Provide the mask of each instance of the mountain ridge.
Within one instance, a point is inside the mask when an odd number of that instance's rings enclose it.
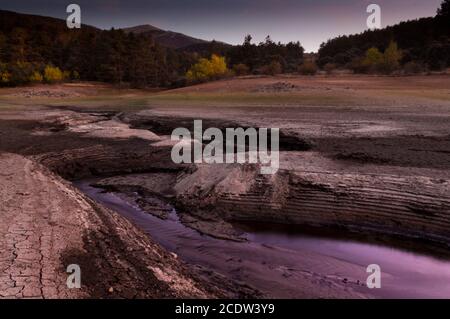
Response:
[[[131,27],[124,28],[120,29],[127,33],[133,33],[142,35],[147,36],[151,36],[156,43],[163,46],[175,49],[180,49],[193,46],[194,45],[211,43],[205,40],[196,38],[182,33],[168,30],[164,30],[149,24],[144,24]]]
[[[118,30],[122,30],[126,33],[134,33],[152,37],[153,41],[159,45],[174,49],[180,49],[194,47],[197,45],[208,45],[211,41],[200,39],[178,32],[168,30],[164,30],[155,26],[148,24],[134,26],[123,28],[117,28]],[[36,29],[51,29],[53,30],[66,28],[65,20],[60,18],[33,14],[4,10],[0,9],[0,30],[5,31],[10,31],[15,28]],[[108,29],[103,29],[90,25],[82,24],[82,27],[92,31],[108,31]]]

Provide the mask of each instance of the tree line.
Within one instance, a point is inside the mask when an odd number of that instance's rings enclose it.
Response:
[[[208,48],[202,51],[203,57],[186,73],[188,82],[199,82],[234,75],[240,76],[247,75],[272,75],[297,72],[303,63],[304,50],[299,42],[292,42],[285,44],[274,42],[269,35],[264,41],[257,44],[252,43],[252,36],[247,34],[242,45],[228,46],[220,45],[220,43],[212,42]],[[206,58],[211,55],[210,59]]]
[[[217,60],[214,56],[223,58],[226,63],[226,71],[219,70],[220,76],[235,72],[239,74],[262,73],[272,74],[292,71],[300,63],[303,56],[303,49],[299,43],[290,43],[286,45],[274,42],[268,37],[265,42],[256,45],[251,43],[251,36],[247,37],[243,45],[232,46],[213,41],[202,45],[197,51],[195,47],[180,50],[164,47],[155,42],[152,37],[144,34],[127,33],[122,30],[102,30],[83,25],[81,29],[68,29],[64,21],[47,17],[20,14],[12,12],[0,11],[0,86],[11,86],[42,82],[50,83],[66,80],[77,80],[100,81],[114,83],[128,83],[135,87],[165,87],[182,86],[188,81],[203,80],[211,78],[217,78],[219,74],[205,76],[194,70],[205,65],[205,59]],[[198,74],[200,79],[195,79]]]
[[[68,29],[62,20],[46,17],[21,14],[5,11],[0,11],[0,86],[13,86],[36,82],[54,82],[66,80],[77,80],[100,81],[115,83],[129,83],[133,86],[140,87],[167,87],[176,83],[198,59],[195,53],[189,52],[179,52],[173,49],[163,47],[154,42],[151,37],[131,33],[127,33],[122,30],[100,30],[93,27],[83,25],[81,29]]]
[[[285,44],[274,42],[269,35],[266,37],[265,41],[258,44],[252,44],[252,35],[247,35],[242,45],[232,47],[227,53],[227,58],[230,65],[237,73],[268,74],[287,73],[296,72],[303,61],[304,50],[299,42],[292,42]]]
[[[53,18],[21,14],[0,10],[0,86],[11,86],[42,82],[51,83],[67,80],[82,80],[129,84],[134,87],[177,87],[190,83],[210,80],[232,75],[294,73],[315,74],[319,67],[329,72],[337,68],[346,68],[363,73],[391,73],[403,67],[415,73],[425,69],[438,70],[450,67],[450,0],[444,0],[435,17],[405,22],[381,30],[369,31],[356,35],[339,37],[322,44],[317,59],[305,58],[304,50],[299,42],[276,43],[269,36],[259,44],[252,43],[252,37],[247,35],[242,44],[233,46],[215,41],[194,45],[188,48],[176,49],[161,46],[149,35],[132,33],[121,30],[103,30],[83,25],[81,29],[68,29],[64,21]]]
[[[444,0],[435,17],[419,19],[405,22],[380,30],[368,31],[355,35],[337,37],[322,44],[318,53],[318,65],[323,68],[347,68],[359,72],[377,72],[388,73],[405,66],[407,70],[420,72],[426,70],[440,70],[450,67],[450,0]],[[382,55],[387,50],[399,59],[390,59],[390,66]]]

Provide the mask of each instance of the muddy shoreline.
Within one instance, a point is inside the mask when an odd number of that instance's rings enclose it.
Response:
[[[304,275],[313,270],[305,266],[304,254],[308,256],[309,263],[314,266],[314,276],[318,282],[314,295],[320,297],[326,294],[324,287],[331,285],[339,289],[338,297],[387,298],[446,297],[448,293],[446,285],[439,286],[450,279],[448,269],[450,262],[449,256],[438,258],[432,256],[430,250],[425,254],[392,247],[392,240],[383,242],[378,238],[364,239],[360,236],[348,236],[344,232],[337,233],[324,229],[304,229],[279,225],[255,223],[234,225],[241,231],[241,236],[245,236],[245,241],[239,242],[213,238],[185,226],[181,222],[178,214],[173,208],[167,216],[155,215],[155,207],[150,210],[142,210],[137,200],[116,192],[112,192],[90,186],[96,184],[97,180],[76,182],[75,185],[88,196],[121,214],[146,232],[166,249],[174,253],[190,265],[202,265],[248,287],[257,288],[265,298],[312,298],[300,287],[305,281]],[[379,291],[371,291],[364,286],[364,264],[370,261],[382,265],[384,269],[384,289]],[[411,281],[410,275],[414,273],[415,281]],[[415,272],[417,267],[421,268],[419,274]],[[422,284],[415,285],[416,280]]]
[[[167,202],[178,210],[181,223],[204,234],[237,243],[241,242],[242,231],[232,226],[237,222],[295,225],[312,229],[329,229],[348,238],[386,244],[444,257],[448,255],[450,220],[450,138],[448,102],[434,103],[425,109],[419,104],[412,103],[407,109],[397,106],[359,107],[261,107],[257,108],[235,107],[224,109],[197,107],[157,107],[135,110],[121,110],[119,106],[109,108],[72,106],[68,107],[40,106],[30,110],[2,110],[0,116],[0,151],[22,155],[44,166],[69,181],[98,178],[97,185],[134,200],[141,209],[164,219],[170,215],[170,208],[164,206]],[[205,124],[223,129],[228,126],[255,127],[280,127],[282,134],[281,168],[276,176],[260,176],[258,166],[216,165],[176,165],[170,159],[171,144],[169,135],[173,127],[191,127],[193,119],[203,119]],[[312,278],[302,273],[298,279],[305,285],[297,292],[297,297],[337,297],[341,296],[362,297],[357,289],[343,287],[340,276],[329,279],[329,271],[324,269]],[[216,273],[204,269],[197,274],[212,288],[221,281]],[[320,256],[309,255],[298,261],[313,268],[324,259]],[[250,291],[229,288],[228,296],[251,296]],[[352,269],[359,275],[362,269],[337,265],[346,271]]]
[[[446,231],[440,232],[436,229],[426,233],[417,231],[409,227],[402,231],[403,220],[395,221],[391,225],[377,226],[378,220],[363,223],[350,217],[345,223],[330,220],[327,216],[322,222],[323,211],[347,203],[347,196],[378,209],[383,206],[373,206],[379,199],[399,201],[391,205],[398,211],[397,205],[405,205],[405,212],[412,211],[411,220],[417,220],[420,215],[439,216],[450,209],[450,199],[445,195],[450,186],[444,175],[439,179],[433,175],[436,168],[449,166],[447,150],[448,137],[433,137],[426,140],[429,148],[431,139],[437,142],[441,150],[435,157],[427,159],[435,162],[424,168],[431,177],[417,178],[413,176],[390,177],[375,171],[370,174],[362,174],[359,170],[364,167],[360,165],[361,157],[338,157],[341,162],[351,166],[337,165],[342,172],[338,175],[328,173],[329,167],[308,167],[306,173],[282,167],[274,184],[256,173],[257,169],[248,166],[240,173],[238,168],[223,165],[211,180],[203,178],[204,174],[208,175],[208,168],[173,164],[170,160],[170,146],[155,146],[140,138],[123,140],[103,137],[85,136],[81,133],[70,131],[67,127],[79,125],[76,121],[91,123],[100,123],[108,121],[113,117],[139,131],[148,131],[156,125],[152,122],[149,129],[147,116],[134,114],[117,113],[58,111],[69,115],[52,117],[44,122],[13,120],[2,126],[2,132],[10,127],[15,140],[4,143],[1,148],[9,152],[19,152],[40,162],[62,177],[72,180],[97,176],[115,176],[123,174],[166,173],[172,174],[172,185],[180,190],[167,189],[166,193],[155,191],[156,183],[140,185],[142,181],[122,181],[120,186],[137,189],[175,198],[175,206],[186,213],[185,222],[207,233],[208,224],[221,223],[226,220],[305,224],[312,226],[337,227],[356,232],[360,230],[426,240],[440,244],[450,242],[450,238],[445,237]],[[304,150],[285,151],[286,162],[315,160],[316,154],[324,154],[323,162],[336,157],[323,150],[324,145],[315,140],[310,144],[309,140],[294,136],[290,141],[297,141]],[[304,202],[305,208],[296,207],[294,192],[311,192],[311,200],[334,201],[329,207],[318,207],[321,212],[314,220],[303,217],[296,221],[296,217],[284,214],[279,210],[315,209],[313,202]],[[253,193],[260,202],[255,207],[238,193],[227,192],[236,185],[226,183],[229,175],[241,174],[245,172],[240,182],[248,183],[246,192]],[[189,118],[162,118],[161,126],[170,128],[189,123]],[[373,196],[373,189],[366,195],[363,190],[352,195],[354,187],[372,187],[380,182],[380,193]],[[402,169],[403,164],[397,164],[393,163],[379,162],[376,170]],[[194,186],[186,190],[174,181],[185,178],[185,183],[194,182]],[[245,206],[246,213],[228,214],[236,205]],[[347,154],[351,154],[351,148],[360,146],[359,139],[346,144]],[[210,125],[225,127],[231,122],[209,120]],[[426,189],[416,189],[414,184],[426,182],[431,189],[425,194]],[[218,192],[210,186],[225,181],[224,189]],[[392,183],[392,196],[385,193],[386,183]],[[231,229],[217,235],[233,238]],[[349,186],[341,187],[342,177],[349,179]],[[406,187],[402,196],[398,200],[398,187]],[[276,190],[283,198],[273,198],[272,192]],[[366,166],[371,164],[370,155],[365,155]],[[331,138],[330,142],[335,149],[341,147]],[[261,209],[272,211],[270,215],[259,213]],[[410,136],[411,144],[417,144],[415,136]],[[422,157],[407,156],[422,162]],[[390,211],[387,207],[379,213],[384,214]],[[164,134],[165,130],[155,130],[160,134]],[[22,147],[21,143],[27,143],[29,147]],[[201,193],[207,194],[208,199],[202,197]],[[200,187],[195,192],[190,191],[196,187]],[[356,170],[356,174],[345,170]],[[152,121],[159,121],[157,115]],[[416,191],[418,196],[409,194]],[[279,205],[274,211],[273,204]],[[166,139],[167,135],[158,135]],[[106,184],[102,186],[118,187]],[[362,207],[356,206],[358,212]],[[374,149],[371,142],[369,148]],[[367,200],[360,196],[368,196]]]

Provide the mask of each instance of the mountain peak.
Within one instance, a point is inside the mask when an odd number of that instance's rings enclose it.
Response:
[[[177,49],[188,47],[194,45],[208,43],[208,41],[203,40],[191,37],[184,34],[167,30],[167,31],[148,24],[125,28],[122,30],[129,33],[141,34],[151,36],[155,42],[163,46],[172,48]]]
[[[161,29],[149,24],[143,24],[145,25],[140,25],[132,27],[124,28],[123,30],[126,32],[139,34],[148,32],[161,31],[165,31]]]

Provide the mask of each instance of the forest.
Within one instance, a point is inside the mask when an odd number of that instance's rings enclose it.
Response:
[[[172,49],[162,47],[155,43],[148,37],[113,29],[106,31],[83,25],[81,29],[67,29],[65,21],[58,19],[0,11],[0,85],[11,86],[43,81],[50,83],[69,79],[78,80],[101,81],[115,83],[129,83],[133,86],[169,86],[196,61],[195,54],[188,54],[177,52]]]
[[[371,67],[377,64],[380,59],[380,54],[395,43],[399,51],[398,66],[405,66],[418,71],[423,70],[441,70],[450,66],[450,0],[444,0],[435,17],[425,18],[400,23],[380,30],[368,31],[355,35],[337,37],[322,44],[318,53],[318,65],[323,68],[345,68],[352,69],[357,72],[370,72]]]
[[[328,72],[338,69],[350,69],[357,73],[379,73],[390,74],[401,69],[413,73],[444,69],[450,67],[450,0],[444,0],[435,17],[405,22],[383,29],[332,39],[322,44],[318,53],[313,59],[305,59],[304,49],[298,41],[285,44],[274,42],[270,36],[258,44],[252,43],[252,35],[246,35],[241,45],[230,45],[216,41],[201,41],[190,46],[177,48],[161,45],[150,34],[129,32],[120,29],[102,30],[84,24],[80,29],[67,29],[65,21],[54,18],[30,15],[0,10],[0,86],[13,86],[44,82],[49,83],[78,80],[89,81],[100,81],[137,87],[179,87],[191,83],[213,80],[232,75],[298,73],[309,75],[315,74],[320,68]]]
[[[243,45],[233,46],[214,41],[200,45],[177,49],[163,46],[155,42],[151,36],[118,30],[102,30],[84,25],[79,29],[68,29],[63,20],[4,11],[0,11],[0,86],[13,86],[41,82],[51,83],[67,80],[82,80],[129,84],[134,87],[174,87],[184,85],[187,81],[194,82],[235,74],[266,73],[271,74],[292,71],[302,61],[303,49],[299,43],[290,43],[286,45],[273,42],[268,36],[265,42],[256,45],[251,43],[251,37],[247,36]],[[206,60],[216,61],[215,56],[226,59],[225,69],[221,69],[219,73],[211,74],[211,69],[204,74],[196,77],[199,72],[187,72],[192,68],[205,66],[214,69],[213,64],[205,64]]]

